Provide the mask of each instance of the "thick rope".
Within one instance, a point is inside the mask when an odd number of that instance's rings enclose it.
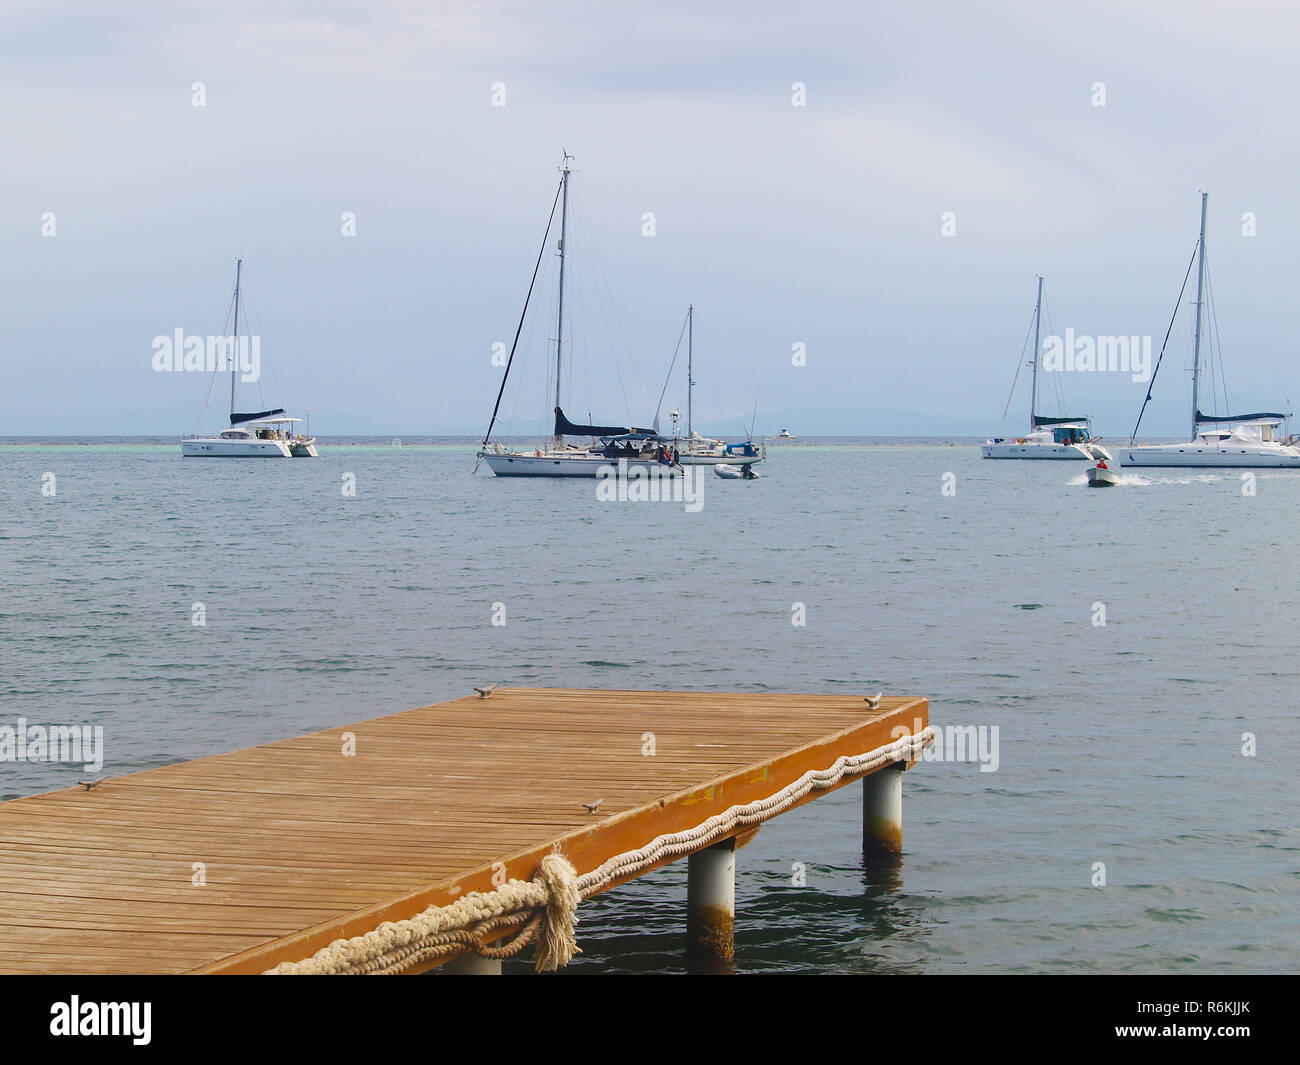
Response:
[[[267,971],[271,974],[394,974],[439,957],[471,950],[483,958],[502,959],[515,956],[531,943],[536,943],[535,970],[552,972],[581,952],[574,935],[579,902],[664,861],[692,853],[735,834],[737,830],[759,824],[795,806],[810,793],[874,771],[894,762],[915,760],[936,735],[930,727],[859,756],[840,756],[828,769],[809,771],[770,797],[727,809],[689,830],[659,836],[644,847],[615,856],[579,878],[569,860],[558,854],[544,856],[532,881],[511,880],[490,892],[471,892],[449,905],[429,908],[413,918],[383,924],[359,937],[336,940],[302,961],[282,963]],[[484,939],[506,927],[517,927],[516,933],[504,943],[489,945]]]

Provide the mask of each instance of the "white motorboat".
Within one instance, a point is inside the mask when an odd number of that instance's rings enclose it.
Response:
[[[1031,362],[1032,372],[1030,432],[1020,437],[999,437],[987,439],[981,450],[985,459],[1099,460],[1113,457],[1092,435],[1089,417],[1046,417],[1038,414],[1038,381],[1039,377],[1043,278],[1038,279],[1038,293],[1034,316],[1034,348]],[[1013,397],[1020,370],[1019,365],[1011,390]]]
[[[1114,486],[1118,484],[1118,474],[1108,467],[1104,459],[1100,459],[1095,467],[1089,467],[1087,473],[1088,485],[1092,487],[1103,487]]]
[[[787,429],[783,428],[777,435],[777,439],[788,439],[793,440],[799,438],[794,434],[790,433]]]
[[[1189,441],[1164,444],[1136,445],[1134,441],[1146,406],[1151,401],[1155,378],[1164,354],[1163,347],[1129,444],[1120,451],[1123,466],[1152,467],[1253,468],[1300,468],[1300,448],[1290,441],[1279,439],[1278,429],[1290,415],[1277,412],[1257,412],[1240,415],[1206,415],[1200,409],[1200,390],[1203,311],[1206,293],[1205,240],[1208,194],[1202,193],[1200,233],[1193,259],[1198,271],[1195,325],[1193,348],[1191,437]]]
[[[231,357],[231,376],[229,426],[214,436],[196,435],[182,439],[182,457],[283,457],[317,457],[314,438],[293,432],[292,427],[299,419],[287,417],[283,408],[251,412],[236,411],[236,391],[239,369],[236,358]],[[233,351],[238,349],[239,333],[240,287],[242,260],[237,260],[236,280],[233,303]],[[213,374],[218,373],[218,367],[214,365]]]

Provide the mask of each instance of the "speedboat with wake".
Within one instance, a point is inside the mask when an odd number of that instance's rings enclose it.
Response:
[[[1106,463],[1104,459],[1099,459],[1097,465],[1088,469],[1087,474],[1087,482],[1090,487],[1103,487],[1114,486],[1118,484],[1118,475]]]

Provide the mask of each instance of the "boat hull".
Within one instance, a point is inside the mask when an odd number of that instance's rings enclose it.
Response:
[[[570,456],[562,455],[537,455],[517,453],[487,453],[482,458],[497,477],[568,477],[597,478],[603,470],[619,471],[621,460],[626,470],[640,469],[646,471],[644,475],[660,477],[680,476],[684,472],[679,468],[667,466],[657,461],[630,459],[619,460],[583,454]]]
[[[999,443],[981,445],[983,458],[991,459],[1062,460],[1077,460],[1095,461],[1099,458],[1109,459],[1112,457],[1106,449],[1096,444],[1085,445],[1071,444],[1017,443],[1012,440]]]
[[[284,442],[279,440],[246,440],[236,441],[213,438],[197,438],[182,440],[182,457],[271,458],[290,458],[290,450]]]
[[[1092,467],[1087,471],[1088,483],[1090,487],[1110,487],[1118,484],[1118,476],[1113,470]]]
[[[1300,468],[1300,449],[1280,444],[1221,446],[1184,443],[1180,444],[1139,446],[1125,449],[1119,454],[1123,467],[1206,468]]]
[[[291,456],[295,458],[308,457],[318,457],[318,453],[315,447],[315,439],[309,440],[294,440],[289,443],[289,448]]]
[[[742,455],[727,455],[703,453],[679,453],[678,462],[682,465],[700,465],[715,466],[724,464],[738,466],[751,465],[762,461],[763,455],[746,456]]]

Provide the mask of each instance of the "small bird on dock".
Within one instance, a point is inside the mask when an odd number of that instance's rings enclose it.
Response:
[[[589,814],[594,814],[599,806],[603,803],[604,799],[601,799],[591,803],[582,803]]]
[[[98,780],[92,781],[78,781],[78,784],[86,790],[91,790],[103,781]]]
[[[877,709],[883,696],[883,693],[877,693],[876,695],[863,697],[864,698],[870,709]]]
[[[482,687],[475,687],[474,691],[480,695],[480,698],[486,698],[494,691],[501,686],[501,682],[498,682]]]

